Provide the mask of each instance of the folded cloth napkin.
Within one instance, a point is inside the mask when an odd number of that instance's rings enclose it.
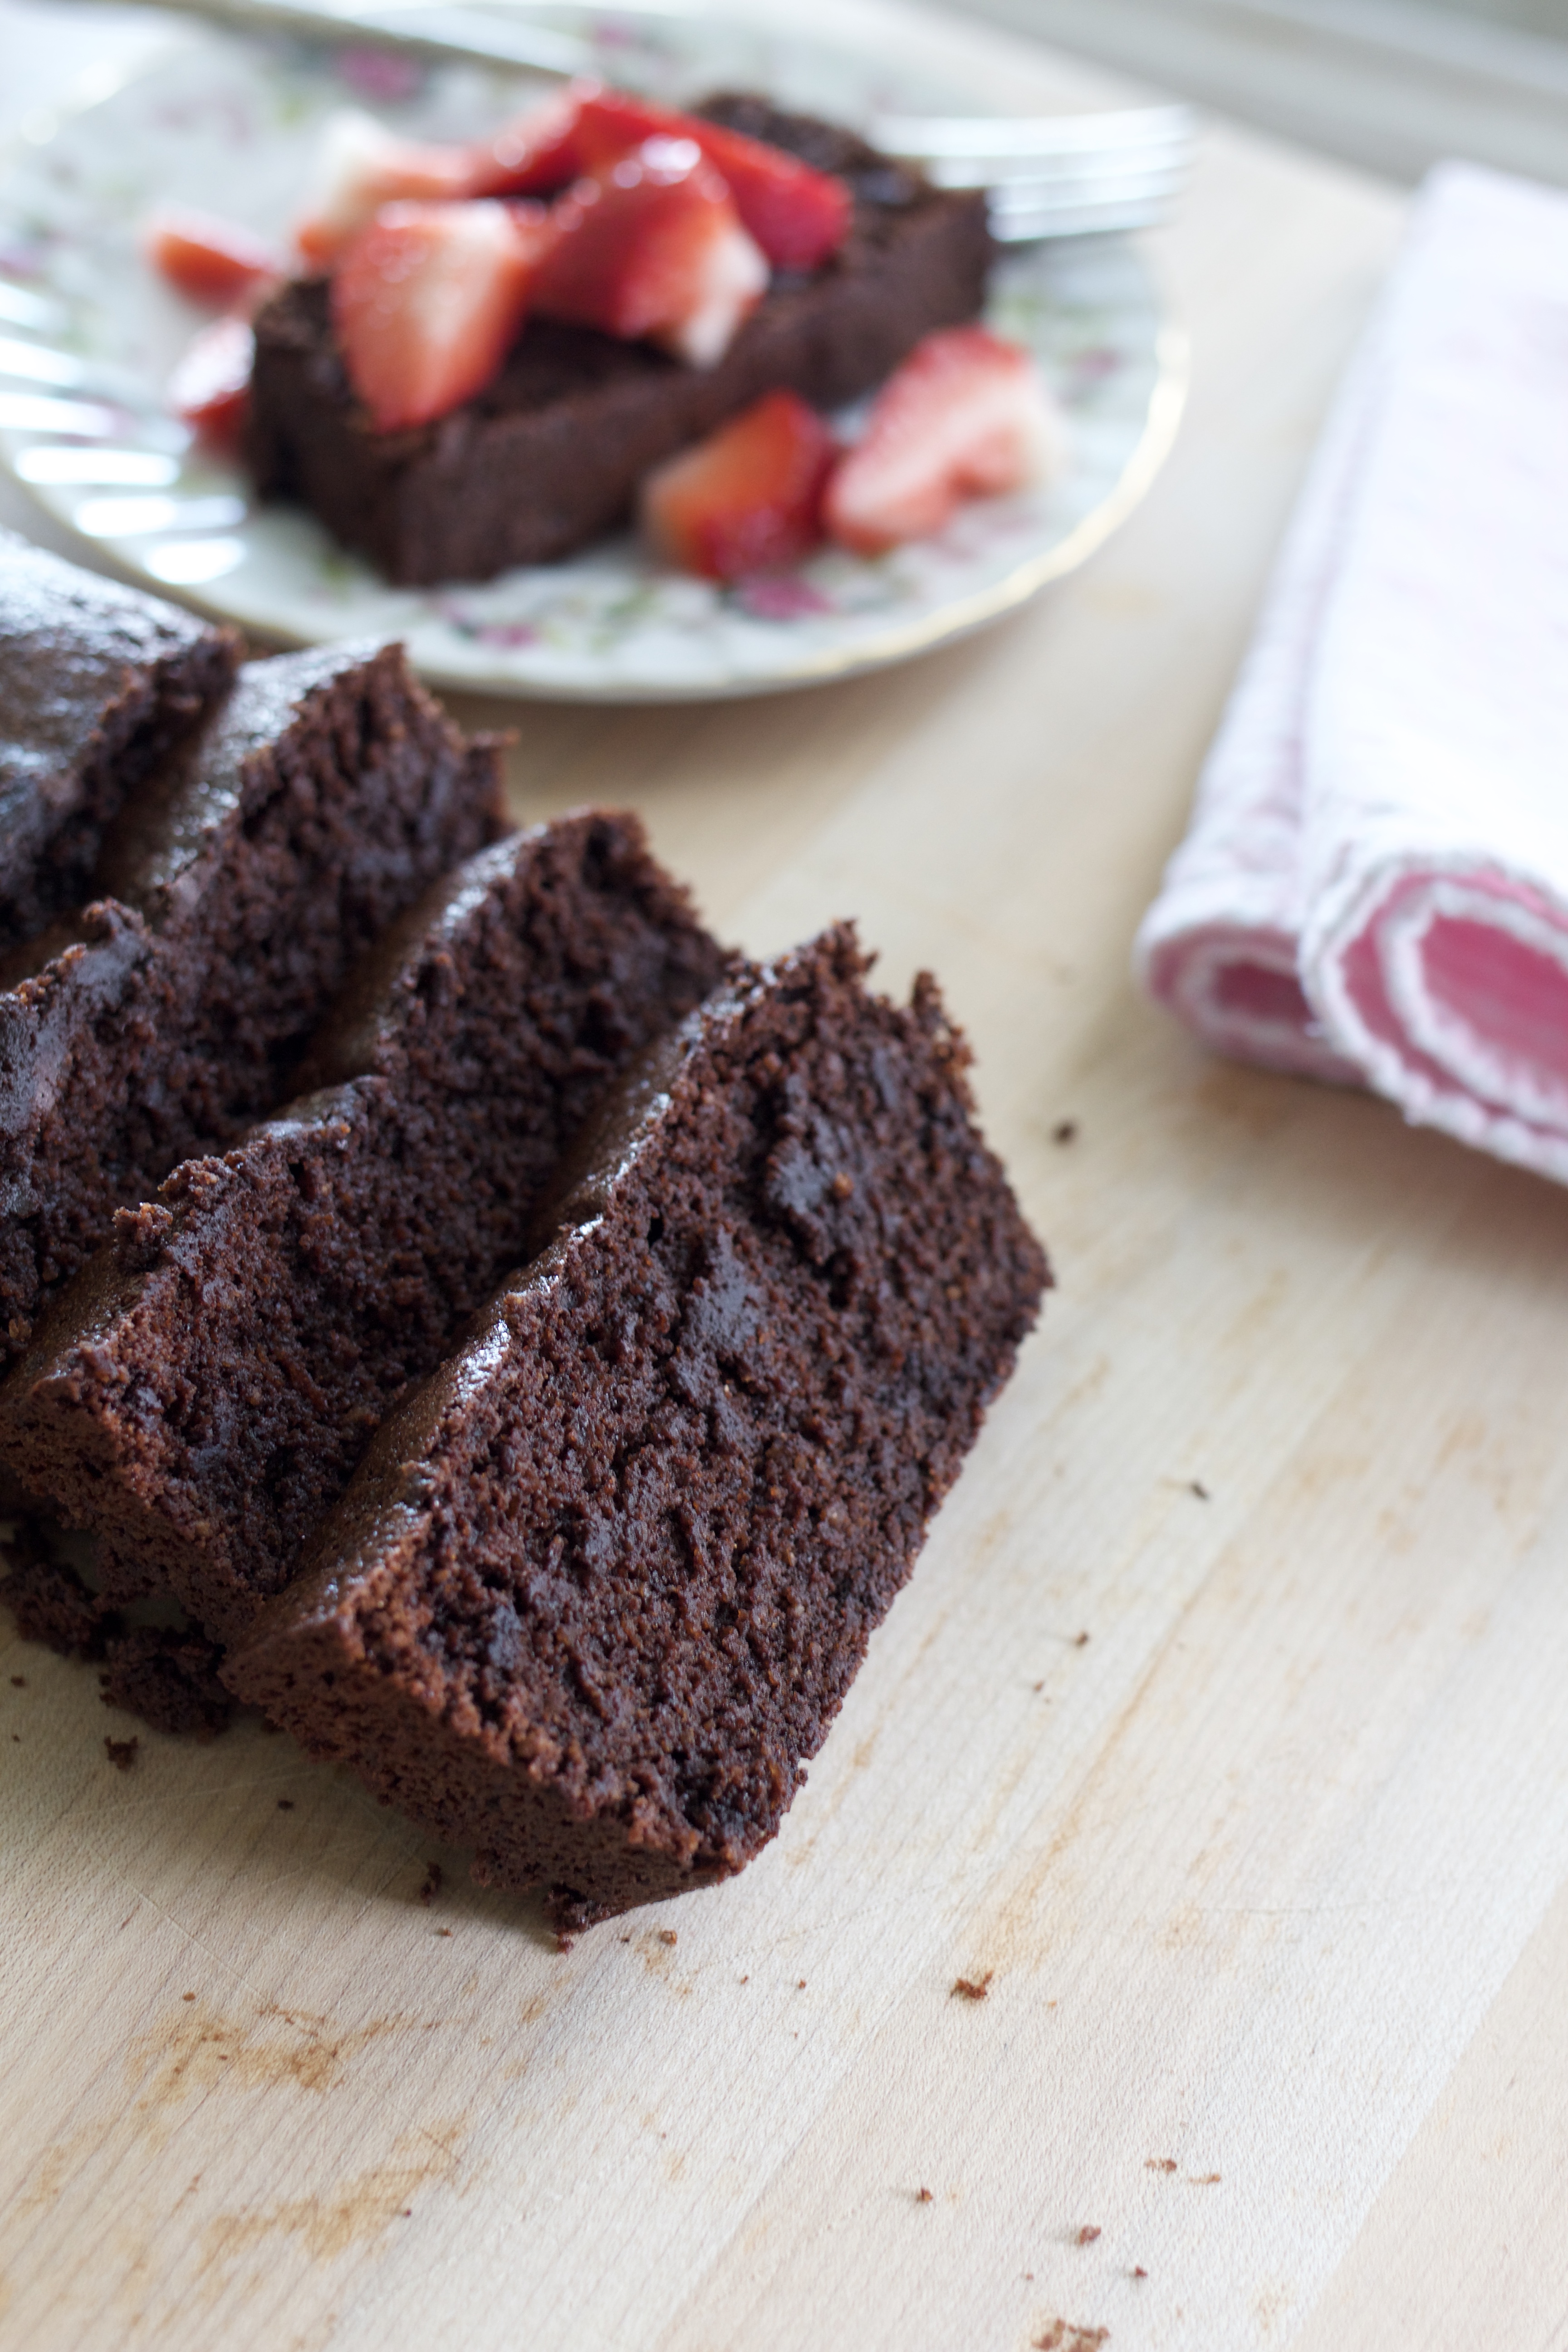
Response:
[[[1137,959],[1148,987],[1220,1050],[1290,1071],[1373,1085],[1417,1119],[1568,1182],[1568,195],[1467,165],[1446,165],[1426,182],[1384,304],[1348,375],[1309,477],[1253,643],[1200,784],[1193,823],[1139,935]]]

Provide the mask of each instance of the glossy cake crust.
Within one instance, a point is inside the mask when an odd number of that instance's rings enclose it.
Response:
[[[389,1410],[440,1361],[526,1246],[531,1218],[566,1147],[618,1071],[710,992],[725,971],[724,954],[697,921],[686,893],[656,865],[636,817],[589,812],[496,844],[439,886],[365,958],[300,1072],[312,1090],[227,1153],[183,1166],[152,1202],[119,1216],[114,1243],[66,1295],[4,1397],[4,1443],[30,1486],[99,1538],[109,1596],[164,1583],[205,1627],[232,1640],[289,1573]]]
[[[104,832],[122,804],[230,682],[240,654],[238,636],[120,583],[72,566],[9,531],[0,530],[0,951],[23,944],[55,917],[83,902]]]
[[[552,1217],[556,1237],[501,1291],[470,1340],[383,1429],[301,1578],[268,1605],[223,1670],[229,1685],[438,1834],[476,1847],[475,1876],[507,1887],[542,1886],[563,1929],[734,1873],[773,1834],[998,1388],[1049,1280],[1044,1258],[972,1119],[963,1048],[927,977],[906,1010],[868,993],[852,933],[839,929],[771,970],[747,970],[647,1057],[605,1108]]]

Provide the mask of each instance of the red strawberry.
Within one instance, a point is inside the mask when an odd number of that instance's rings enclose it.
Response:
[[[282,274],[282,261],[263,240],[248,230],[208,213],[173,207],[153,215],[145,235],[145,249],[154,267],[185,297],[195,302],[226,308],[246,296],[251,296]]]
[[[655,548],[670,562],[703,576],[729,580],[780,569],[800,559],[821,537],[821,499],[837,452],[827,425],[795,394],[781,391],[766,395],[693,447],[672,458],[646,477],[639,499],[642,524]]]
[[[552,240],[539,264],[532,305],[543,315],[587,325],[626,339],[651,339],[695,367],[715,365],[768,282],[765,260],[742,226],[724,184],[691,142],[657,138],[573,187],[550,215]]]
[[[743,226],[775,268],[801,272],[815,270],[843,245],[850,222],[853,203],[843,181],[817,171],[779,149],[730,130],[698,121],[691,130],[710,162],[728,182]]]
[[[774,268],[802,271],[815,269],[842,244],[849,224],[852,202],[845,184],[763,142],[593,83],[581,83],[554,97],[473,152],[473,193],[549,194],[656,136],[694,141],[727,182],[742,224]]]
[[[254,357],[254,336],[248,320],[236,313],[208,322],[198,331],[172,373],[166,391],[171,408],[202,437],[217,447],[230,451],[237,447],[247,411]]]
[[[396,201],[458,201],[474,194],[472,156],[468,149],[415,142],[398,137],[368,115],[346,109],[329,118],[318,152],[315,183],[307,214],[295,227],[295,243],[307,264],[329,268],[350,237],[372,220],[381,205]]]
[[[864,437],[847,453],[829,487],[826,508],[827,528],[834,537],[857,552],[870,554],[940,531],[964,497],[1015,491],[1046,478],[1060,461],[1061,430],[1058,415],[1028,353],[979,326],[942,331],[926,337],[885,384],[875,401]]]
[[[521,326],[543,226],[538,211],[483,201],[455,204],[395,203],[384,205],[371,225],[355,234],[343,253],[331,284],[331,316],[351,381],[380,432],[423,424],[447,412],[476,394],[496,375]]]

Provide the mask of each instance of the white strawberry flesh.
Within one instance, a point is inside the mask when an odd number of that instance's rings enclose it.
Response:
[[[350,379],[378,432],[426,424],[470,398],[495,377],[521,325],[541,238],[539,210],[479,201],[456,204],[396,203],[383,206],[373,222],[349,241],[332,279],[331,302],[334,328]]]
[[[331,267],[353,234],[369,224],[382,205],[395,201],[458,201],[473,194],[474,166],[469,150],[413,142],[398,137],[369,115],[345,109],[331,116],[323,129],[308,208],[293,232],[302,259],[314,268]]]
[[[726,184],[692,142],[659,136],[580,181],[552,208],[552,239],[538,268],[531,304],[541,314],[595,328],[624,339],[648,339],[695,368],[716,365],[768,284],[767,261],[742,226]]]
[[[1019,491],[1047,480],[1060,465],[1063,442],[1060,416],[1029,353],[979,326],[942,331],[925,338],[888,381],[874,403],[863,438],[846,455],[828,488],[825,515],[830,533],[845,546],[868,556],[941,531],[964,499]]]

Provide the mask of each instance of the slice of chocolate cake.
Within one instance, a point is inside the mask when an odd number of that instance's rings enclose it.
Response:
[[[390,1407],[436,1366],[525,1249],[531,1218],[568,1143],[620,1068],[710,992],[726,969],[722,952],[696,921],[686,893],[655,864],[635,817],[589,813],[499,843],[444,882],[368,956],[313,1045],[302,1077],[319,1087],[226,1155],[182,1166],[153,1203],[121,1214],[114,1244],[62,1298],[3,1396],[4,1446],[32,1487],[100,1538],[103,1590],[110,1599],[163,1582],[205,1626],[231,1639],[290,1572]]]
[[[743,98],[721,98],[701,111],[847,180],[855,198],[851,229],[841,250],[811,277],[779,276],[716,367],[686,367],[652,346],[541,319],[528,320],[500,375],[474,399],[426,426],[378,434],[353,394],[331,326],[325,279],[287,285],[258,313],[250,414],[250,461],[263,496],[296,499],[398,584],[479,579],[565,554],[627,517],[639,479],[653,467],[769,390],[786,388],[827,409],[870,390],[931,331],[973,318],[983,306],[992,249],[983,194],[942,192],[847,131]]]
[[[563,1929],[737,1872],[773,1836],[857,1669],[1037,1312],[1048,1270],[973,1120],[963,1047],[926,976],[906,1011],[867,992],[852,933],[838,929],[774,968],[745,971],[643,1060],[601,1115],[544,1251],[505,1286],[466,1345],[383,1428],[300,1579],[268,1604],[223,1671],[231,1686],[434,1832],[476,1847],[475,1876],[508,1887],[542,1886]]]
[[[94,902],[0,963],[0,1363],[25,1349],[39,1308],[107,1238],[115,1208],[143,1200],[177,1161],[226,1142],[282,1095],[300,1051],[358,953],[441,872],[499,831],[499,754],[493,742],[466,743],[409,673],[399,647],[318,650],[246,667],[221,708],[138,787],[106,834],[91,877]]]
[[[239,657],[237,634],[201,622],[173,606],[63,562],[7,530],[0,530],[0,952],[23,943],[59,914],[82,903],[103,834],[121,804],[226,687]]]

